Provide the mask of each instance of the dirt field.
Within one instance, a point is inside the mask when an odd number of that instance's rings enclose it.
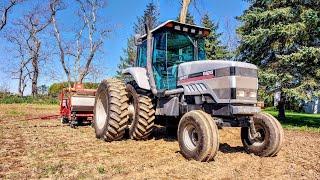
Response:
[[[96,139],[92,128],[88,126],[75,129],[62,125],[56,120],[25,120],[26,118],[57,113],[57,106],[43,105],[0,105],[0,179],[7,178],[15,179],[28,178],[90,178],[141,179],[250,179],[266,178],[271,179],[320,179],[320,133],[314,133],[294,131],[285,131],[285,143],[277,157],[269,158],[261,158],[244,152],[239,135],[239,129],[225,129],[220,131],[220,150],[214,162],[204,163],[185,160],[179,152],[179,147],[177,141],[166,137],[164,128],[157,128],[154,139],[147,141],[141,141],[125,140],[117,142],[107,143]]]

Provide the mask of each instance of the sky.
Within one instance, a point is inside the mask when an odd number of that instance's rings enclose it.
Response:
[[[99,81],[103,78],[115,75],[119,61],[119,57],[123,54],[123,50],[126,46],[127,40],[133,33],[133,26],[137,19],[137,17],[143,15],[146,6],[151,0],[107,0],[107,6],[101,14],[110,26],[115,27],[106,40],[103,49],[103,54],[98,56],[97,60],[103,71]],[[240,16],[248,6],[248,2],[241,0],[198,0],[198,4],[190,6],[190,12],[195,18],[197,25],[200,21],[200,17],[205,13],[208,13],[215,22],[219,23],[219,32],[224,33],[222,37],[221,36],[222,43],[226,44],[226,34],[230,34],[235,37],[235,30],[239,23],[235,18],[236,16]],[[0,69],[0,85],[9,86],[10,90],[17,93],[17,81],[11,79],[5,69],[7,65],[12,57],[11,53],[6,53],[8,50],[7,44],[2,36],[0,46]],[[170,19],[176,19],[179,14],[180,8],[180,0],[153,0],[159,7],[160,13],[160,23]],[[60,19],[62,20],[61,24],[69,24],[76,23],[73,12],[72,2],[65,11],[61,15]],[[56,78],[46,77],[47,72],[42,72],[42,76],[39,81],[39,85],[44,84],[49,85],[55,82],[66,80],[63,76]],[[15,11],[10,20],[13,21],[30,8],[27,4],[22,4],[24,5],[17,6]],[[60,63],[53,63],[54,69],[62,71]],[[27,87],[27,92],[29,92],[30,87]]]

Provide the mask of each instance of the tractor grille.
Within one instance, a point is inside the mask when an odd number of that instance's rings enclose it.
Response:
[[[206,86],[202,83],[195,83],[197,84],[192,84],[186,85],[186,89],[187,88],[189,92],[193,93],[194,92],[200,92],[200,93],[205,91],[207,90]]]

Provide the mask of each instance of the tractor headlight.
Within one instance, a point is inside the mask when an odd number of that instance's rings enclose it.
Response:
[[[237,90],[237,97],[245,97],[245,91],[241,90]]]

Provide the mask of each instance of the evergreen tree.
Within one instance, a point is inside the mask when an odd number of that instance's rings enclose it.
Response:
[[[153,3],[155,2],[149,2],[151,3],[147,4],[146,9],[144,12],[144,15],[140,17],[137,17],[137,21],[134,25],[134,32],[137,34],[143,35],[146,34],[145,29],[145,23],[149,22],[150,23],[149,26],[151,29],[155,28],[159,23],[159,17],[160,15],[158,7]],[[150,19],[150,21],[147,20]]]
[[[148,4],[147,5],[143,15],[142,16],[137,18],[137,21],[134,25],[134,32],[141,35],[145,34],[145,23],[149,22],[150,24],[149,25],[152,29],[156,27],[159,23],[159,19],[160,13],[159,15],[158,7],[152,2]],[[120,78],[122,77],[122,70],[132,66],[135,62],[136,58],[136,47],[134,43],[134,36],[131,36],[127,41],[127,47],[123,50],[123,54],[120,58],[120,62],[118,65],[118,69],[116,73],[116,76]],[[149,19],[152,21],[147,21]]]
[[[126,69],[126,68],[130,67],[134,64],[136,57],[136,47],[134,43],[134,37],[130,37],[127,41],[127,46],[124,50],[123,48],[123,54],[124,55],[120,56],[120,63],[118,65],[118,70],[116,72],[118,78],[121,78],[122,76],[122,70]]]
[[[194,16],[189,13],[189,10],[187,13],[186,20],[186,24],[195,25],[196,25],[194,18]],[[179,15],[176,20],[177,21],[179,22],[180,16],[181,15]]]
[[[188,24],[195,25],[195,22],[193,14],[192,16],[188,11],[186,18],[186,24]]]
[[[218,39],[220,38],[222,34],[217,32],[218,30],[218,24],[215,24],[210,18],[208,14],[206,14],[202,17],[201,22],[202,26],[203,26],[212,30],[211,31],[210,35],[206,38],[205,42],[205,46],[207,59],[213,60],[220,59],[229,58],[230,54],[228,53],[227,48],[226,46],[221,45],[221,41]]]
[[[280,119],[285,119],[285,104],[287,99],[292,97],[302,99],[309,99],[313,96],[319,96],[320,64],[320,0],[250,0],[251,4],[248,10],[245,11],[243,15],[237,18],[242,22],[242,25],[237,31],[241,39],[240,45],[238,49],[238,59],[258,65],[260,69],[259,77],[260,79],[260,86],[266,91],[272,93],[277,92],[281,92],[281,99],[278,106]]]

